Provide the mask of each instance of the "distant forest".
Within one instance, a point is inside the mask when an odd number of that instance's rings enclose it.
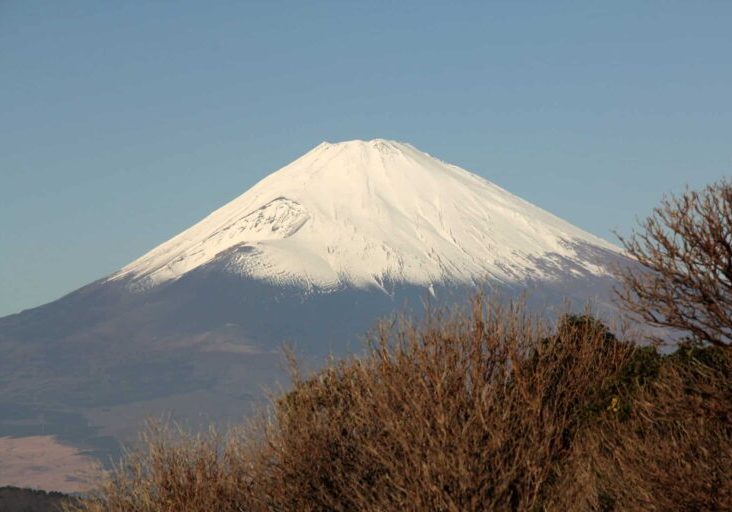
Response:
[[[23,489],[11,486],[0,487],[0,512],[59,512],[63,510],[62,504],[74,502],[74,498],[59,492],[46,492],[41,490]]]

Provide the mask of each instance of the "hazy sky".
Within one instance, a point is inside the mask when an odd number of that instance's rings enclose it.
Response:
[[[323,140],[390,138],[410,142],[424,151],[478,173],[518,195],[598,235],[614,240],[612,229],[627,233],[637,216],[647,214],[665,192],[681,190],[685,184],[700,185],[731,173],[732,159],[732,2],[463,2],[298,2],[64,1],[0,0],[0,315],[39,305],[110,273],[196,221]]]

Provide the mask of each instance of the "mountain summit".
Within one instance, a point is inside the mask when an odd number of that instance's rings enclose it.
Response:
[[[425,286],[440,284],[474,284],[493,280],[511,282],[548,277],[546,265],[552,258],[563,258],[589,273],[603,274],[606,270],[578,254],[578,247],[591,246],[617,253],[616,247],[536,207],[476,175],[439,160],[405,143],[377,139],[369,141],[357,140],[333,144],[325,142],[277,172],[271,174],[242,195],[111,276],[112,280],[127,279],[133,286],[145,289],[180,277],[218,258],[225,258],[228,271],[272,283],[327,290],[349,287],[382,287],[387,283],[406,283]]]
[[[610,289],[615,283],[607,268],[626,259],[617,248],[520,199],[484,179],[402,143],[374,140],[321,144],[182,233],[113,274],[42,306],[0,320],[0,436],[52,435],[108,460],[120,440],[133,440],[145,418],[171,412],[174,418],[188,424],[236,421],[262,399],[261,386],[284,380],[280,348],[285,341],[295,342],[301,357],[315,365],[327,353],[359,350],[358,340],[377,319],[405,309],[420,311],[427,295],[434,306],[464,299],[482,286],[498,289],[501,296],[525,292],[540,307],[592,301],[602,310],[610,309]]]

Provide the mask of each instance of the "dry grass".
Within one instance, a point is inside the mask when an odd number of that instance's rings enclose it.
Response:
[[[697,349],[663,359],[652,351],[615,340],[602,325],[588,317],[568,317],[553,329],[529,316],[522,307],[486,304],[477,299],[469,314],[437,314],[416,328],[403,321],[375,331],[367,357],[335,363],[311,378],[295,378],[292,391],[275,400],[269,413],[254,425],[223,436],[214,433],[191,437],[162,428],[147,434],[145,449],[130,453],[96,496],[88,498],[77,510],[118,512],[207,511],[317,511],[638,510],[719,510],[732,507],[728,475],[732,466],[730,414],[730,354]]]

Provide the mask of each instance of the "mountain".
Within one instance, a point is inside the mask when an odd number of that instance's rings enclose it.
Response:
[[[540,209],[476,175],[428,155],[407,144],[379,139],[320,145],[189,228],[108,277],[43,306],[0,319],[0,436],[50,433],[99,455],[113,452],[118,440],[131,438],[145,415],[170,410],[176,417],[194,423],[237,420],[261,399],[261,385],[284,379],[279,351],[284,340],[292,341],[307,360],[317,361],[324,353],[359,350],[359,338],[377,318],[404,308],[419,309],[423,300],[445,303],[484,286],[509,295],[529,289],[534,304],[553,307],[567,299],[579,305],[592,298],[600,310],[610,310],[611,265],[626,261],[620,249]]]

